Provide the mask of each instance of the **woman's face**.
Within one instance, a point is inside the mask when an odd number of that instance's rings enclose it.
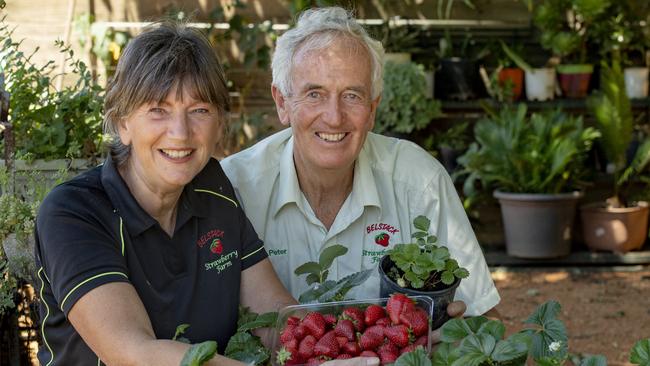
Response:
[[[220,137],[219,114],[216,106],[196,99],[186,88],[182,92],[182,97],[178,97],[178,83],[168,94],[164,102],[144,104],[137,108],[120,123],[119,133],[122,143],[131,146],[131,153],[125,165],[125,173],[139,182],[144,184],[149,191],[156,193],[167,193],[182,190],[205,166],[209,160]]]

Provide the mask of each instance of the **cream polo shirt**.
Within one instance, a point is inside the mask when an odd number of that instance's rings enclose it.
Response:
[[[500,300],[481,250],[451,179],[440,163],[413,142],[369,133],[355,165],[353,188],[328,231],[316,216],[300,189],[293,161],[293,140],[290,127],[259,142],[252,147],[224,159],[221,165],[235,188],[236,194],[260,238],[264,240],[269,257],[280,279],[296,298],[308,288],[304,276],[293,275],[295,268],[308,261],[317,261],[322,249],[340,243],[348,248],[348,253],[334,261],[328,279],[338,279],[363,269],[377,268],[377,263],[386,250],[398,243],[410,242],[413,219],[419,215],[426,215],[432,222],[430,231],[438,237],[438,244],[447,245],[453,258],[469,270],[470,276],[462,281],[456,293],[456,299],[467,303],[467,315],[480,315],[494,307]],[[348,296],[357,299],[379,297],[379,276],[376,269],[367,282],[351,291]]]

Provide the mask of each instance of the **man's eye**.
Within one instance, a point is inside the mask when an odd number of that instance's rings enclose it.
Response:
[[[359,96],[355,94],[349,93],[345,95],[345,98],[353,101],[357,101],[361,99],[360,96]]]
[[[195,113],[202,114],[206,114],[210,112],[209,109],[205,108],[197,108],[192,111]]]
[[[310,98],[318,98],[320,97],[320,93],[315,91],[312,91],[307,94],[307,96]]]

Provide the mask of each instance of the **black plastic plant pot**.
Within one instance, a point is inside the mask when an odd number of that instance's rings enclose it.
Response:
[[[454,57],[440,60],[440,66],[435,76],[435,96],[444,100],[458,100],[462,101],[474,99],[480,97],[482,93],[480,92],[482,84],[477,64],[471,60]]]
[[[456,290],[460,283],[460,279],[458,279],[450,286],[441,290],[431,291],[420,291],[401,287],[386,274],[393,265],[392,259],[386,254],[381,260],[379,264],[378,269],[380,276],[380,298],[388,297],[394,293],[402,293],[411,296],[428,296],[433,300],[432,323],[431,329],[439,329],[449,318],[446,310],[448,304],[453,301]]]

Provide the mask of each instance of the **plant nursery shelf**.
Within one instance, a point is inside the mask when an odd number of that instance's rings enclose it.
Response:
[[[510,256],[502,249],[484,247],[485,255],[488,265],[492,267],[497,266],[588,266],[610,266],[641,265],[650,264],[650,249],[647,245],[644,250],[625,253],[599,252],[594,252],[586,250],[575,251],[565,257],[549,259],[530,259],[518,258]]]

